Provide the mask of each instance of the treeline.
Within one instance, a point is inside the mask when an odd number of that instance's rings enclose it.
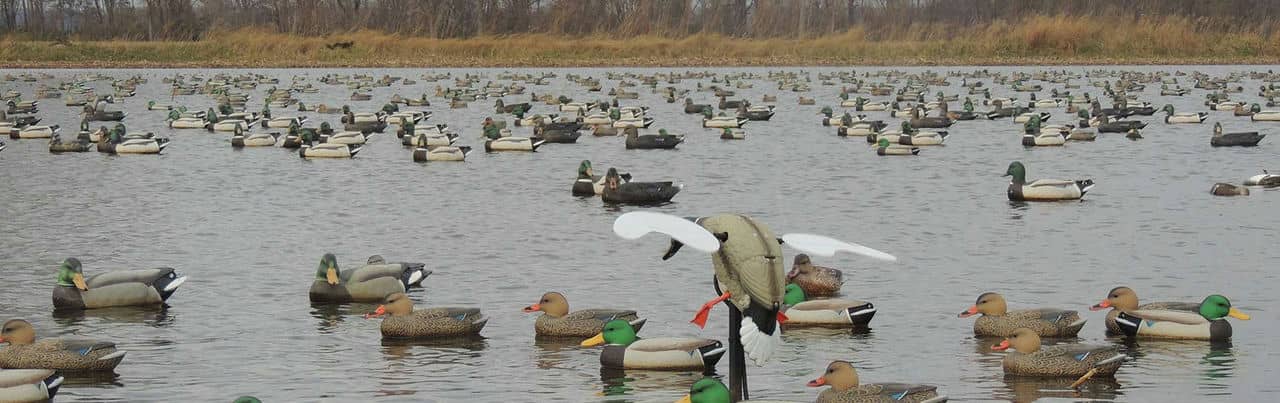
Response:
[[[964,31],[987,25],[1014,26],[1036,16],[1095,18],[1108,24],[1158,23],[1172,17],[1195,32],[1229,33],[1246,32],[1270,39],[1280,14],[1280,0],[681,0],[0,0],[0,35],[39,40],[151,40],[182,41],[208,39],[221,32],[250,29],[313,37],[367,30],[397,35],[436,38],[461,38],[531,34],[619,38],[637,36],[682,37],[701,34],[756,38],[810,38],[855,31],[868,41],[945,39],[949,29]]]

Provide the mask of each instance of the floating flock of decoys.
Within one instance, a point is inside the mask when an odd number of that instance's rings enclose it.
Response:
[[[744,215],[724,214],[692,220],[640,210],[618,216],[612,230],[621,237],[634,240],[654,231],[672,238],[664,261],[685,246],[711,254],[717,297],[704,305],[691,321],[702,327],[713,307],[722,301],[731,311],[727,346],[714,339],[637,337],[645,322],[633,310],[593,309],[570,311],[566,295],[550,291],[523,311],[541,313],[534,325],[537,336],[579,338],[583,347],[601,346],[601,366],[637,370],[699,370],[711,375],[720,357],[729,356],[729,387],[710,375],[692,384],[685,402],[729,402],[748,398],[746,360],[762,366],[777,352],[783,327],[865,328],[877,311],[871,302],[835,298],[844,282],[841,271],[813,265],[808,255],[828,257],[842,251],[890,261],[895,257],[870,248],[816,235],[788,234],[777,237],[762,223]],[[1256,122],[1280,120],[1280,112],[1228,99],[1245,78],[1264,82],[1259,95],[1275,107],[1280,75],[1270,72],[1234,73],[1221,77],[1190,73],[1092,71],[1087,73],[1051,72],[1002,74],[985,71],[941,74],[888,72],[817,74],[821,86],[841,85],[840,107],[850,111],[837,116],[831,108],[822,108],[821,125],[834,127],[838,136],[864,136],[882,156],[917,156],[923,146],[943,145],[956,121],[1009,118],[1023,126],[1020,142],[1027,147],[1060,146],[1072,141],[1094,141],[1102,133],[1120,133],[1136,141],[1148,123],[1130,117],[1153,115],[1158,109],[1136,98],[1147,84],[1160,83],[1162,96],[1185,96],[1193,90],[1179,86],[1179,80],[1193,80],[1195,89],[1206,91],[1207,107]],[[771,119],[776,96],[764,95],[765,106],[728,98],[759,74],[684,73],[607,75],[619,85],[608,91],[612,101],[578,102],[566,96],[530,95],[532,101],[554,106],[558,114],[533,114],[534,103],[505,104],[503,96],[524,94],[524,84],[545,85],[556,74],[526,75],[504,73],[481,87],[479,76],[423,75],[423,81],[454,80],[452,88],[437,87],[436,97],[459,109],[478,99],[495,98],[495,113],[514,115],[512,126],[489,117],[481,124],[486,152],[534,151],[546,143],[574,143],[584,129],[596,136],[625,136],[626,149],[671,149],[685,138],[665,131],[640,135],[655,122],[645,106],[620,106],[618,101],[639,98],[629,87],[647,86],[671,104],[684,97],[684,112],[702,116],[703,127],[718,130],[724,140],[744,140],[747,121]],[[445,124],[424,124],[433,112],[400,108],[430,106],[426,93],[417,99],[395,96],[378,112],[356,112],[347,106],[306,105],[293,96],[320,90],[301,76],[287,89],[270,88],[261,114],[246,111],[250,90],[279,80],[255,75],[233,77],[221,74],[206,80],[196,76],[165,78],[175,95],[210,94],[218,107],[196,112],[176,103],[147,102],[147,109],[165,115],[170,128],[230,132],[232,147],[295,147],[302,158],[351,158],[375,134],[397,124],[396,133],[416,161],[463,161],[472,148],[455,144],[459,137]],[[1092,377],[1112,377],[1127,359],[1116,347],[1064,343],[1042,347],[1041,338],[1075,338],[1086,322],[1077,311],[1060,309],[1009,310],[1000,293],[983,293],[960,317],[976,316],[974,335],[1004,338],[992,350],[1011,350],[1002,363],[1006,375],[1075,378],[1074,387]],[[355,270],[340,270],[336,257],[327,253],[321,260],[309,293],[313,303],[381,302],[367,317],[380,317],[383,338],[445,338],[479,334],[489,319],[477,308],[416,308],[405,292],[431,274],[421,263],[390,263],[376,255]],[[65,98],[68,106],[84,107],[80,131],[72,141],[61,138],[58,125],[39,125],[38,103],[8,90],[0,128],[14,139],[48,138],[51,153],[96,151],[117,154],[158,154],[172,142],[151,132],[128,132],[122,124],[92,129],[93,121],[124,121],[126,113],[106,109],[132,95],[144,78],[112,80],[113,93],[100,96],[90,84],[109,77],[94,75],[36,90],[36,98]],[[127,355],[107,341],[37,338],[31,323],[14,318],[4,323],[0,339],[0,400],[37,401],[51,398],[62,381],[59,372],[112,371]],[[1092,310],[1110,309],[1105,320],[1107,332],[1131,337],[1227,341],[1233,333],[1227,317],[1248,320],[1224,295],[1209,295],[1199,302],[1140,304],[1134,289],[1116,286]],[[58,267],[52,300],[56,311],[163,304],[186,279],[170,268],[107,272],[84,277],[79,260],[69,257]],[[830,386],[816,397],[818,402],[945,402],[933,385],[898,383],[863,384],[850,362],[834,361],[809,386]],[[681,188],[671,182],[637,182],[613,168],[598,176],[588,160],[581,163],[572,193],[622,203],[662,203],[670,200]],[[1010,200],[1041,201],[1080,199],[1093,185],[1093,180],[1026,180],[1026,167],[1016,160],[1008,166]],[[405,78],[325,75],[320,83],[353,88],[352,101],[369,101],[369,87],[416,83]],[[1211,192],[1220,195],[1248,194],[1248,186],[1280,187],[1280,176],[1263,172],[1238,185],[1218,183]],[[779,72],[762,77],[776,83],[779,91],[809,93],[812,79],[809,73]],[[1227,133],[1215,122],[1211,146],[1254,146],[1265,136],[1256,132]],[[308,128],[308,118],[271,113],[286,108],[319,113],[341,113],[342,132],[325,123]],[[1203,124],[1209,113],[1176,113],[1171,105],[1163,106],[1165,124]],[[714,92],[719,105],[695,104],[675,83],[697,79],[696,92]],[[1112,100],[1112,108],[1103,109],[1098,98],[1070,93],[1085,78]],[[936,102],[925,99],[931,87],[946,87],[957,77],[968,96],[938,92]],[[1078,125],[1046,125],[1053,107],[1079,117]],[[1006,85],[1014,92],[1029,93],[1030,101],[990,96],[994,84]],[[876,111],[903,118],[899,131],[862,113]],[[601,91],[601,80],[570,74],[567,78],[590,92]],[[800,250],[789,273],[782,269],[782,244]],[[1036,99],[1043,87],[1035,82],[1054,84],[1049,98]],[[4,76],[7,81],[39,82],[37,76]],[[514,136],[512,128],[532,128],[528,137]],[[974,97],[993,110],[975,112]],[[814,105],[817,100],[800,95],[799,105]],[[963,102],[962,111],[950,111],[949,102]],[[257,126],[286,132],[250,132]]]

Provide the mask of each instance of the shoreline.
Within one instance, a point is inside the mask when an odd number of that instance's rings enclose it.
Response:
[[[679,38],[644,36],[623,39],[608,37],[573,37],[543,34],[445,39],[403,36],[367,31],[321,37],[311,37],[252,30],[221,32],[199,41],[40,41],[0,36],[0,69],[143,68],[522,68],[633,67],[662,68],[755,67],[1071,66],[1264,65],[1280,63],[1280,32],[1272,39],[1255,33],[1191,33],[1176,29],[1150,28],[1140,34],[1125,30],[1096,32],[1056,39],[1043,39],[1053,24],[1042,27],[977,32],[936,39],[922,37],[893,40],[869,40],[859,31],[809,38],[741,38],[702,34]]]
[[[1063,60],[1054,58],[1014,58],[925,60],[895,59],[874,61],[860,60],[801,60],[788,58],[732,59],[712,62],[691,58],[660,60],[649,59],[573,60],[551,63],[505,60],[472,60],[443,63],[420,60],[381,61],[373,63],[356,63],[337,61],[315,61],[299,63],[279,62],[238,62],[204,61],[179,62],[142,60],[120,61],[99,60],[95,61],[20,61],[10,60],[0,61],[0,69],[43,69],[47,70],[96,69],[193,69],[200,68],[233,69],[266,68],[275,69],[342,68],[408,68],[431,69],[483,68],[487,69],[516,68],[755,68],[763,67],[780,68],[849,67],[1004,67],[1015,66],[1032,67],[1113,66],[1206,66],[1223,65],[1246,66],[1280,66],[1280,58],[1261,58],[1235,60],[1177,59],[1116,59],[1076,58]]]

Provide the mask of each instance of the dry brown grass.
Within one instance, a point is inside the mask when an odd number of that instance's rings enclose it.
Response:
[[[860,28],[840,34],[811,38],[746,39],[703,34],[680,38],[649,36],[628,38],[596,37],[568,37],[540,34],[462,39],[440,39],[400,36],[374,31],[360,31],[323,37],[305,37],[260,30],[242,30],[210,34],[206,40],[191,42],[81,41],[66,45],[6,38],[0,39],[0,64],[9,67],[151,67],[176,66],[245,67],[327,67],[352,66],[459,67],[502,66],[674,66],[789,65],[1112,64],[1198,64],[1273,63],[1280,58],[1280,33],[1268,37],[1253,31],[1226,32],[1198,29],[1198,22],[1180,18],[1132,20],[1094,20],[1072,17],[1035,17],[1022,21],[1000,21],[980,27],[958,27],[942,25],[909,25],[868,35]],[[327,49],[327,43],[354,41],[352,49]],[[889,39],[869,41],[868,36]]]

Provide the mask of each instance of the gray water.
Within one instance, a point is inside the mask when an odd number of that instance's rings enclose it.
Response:
[[[550,144],[533,153],[472,154],[465,163],[416,164],[391,133],[374,137],[356,159],[307,161],[281,148],[232,150],[226,133],[166,129],[163,112],[144,110],[148,99],[168,100],[166,77],[179,70],[108,70],[116,78],[139,74],[151,80],[121,104],[130,131],[148,130],[173,139],[161,156],[51,155],[42,140],[10,140],[0,159],[0,318],[25,317],[43,337],[80,336],[113,341],[130,353],[110,378],[71,378],[57,401],[227,401],[247,393],[271,401],[670,401],[681,397],[701,374],[628,371],[624,377],[599,371],[598,350],[577,348],[576,343],[534,341],[532,316],[519,311],[548,290],[563,291],[574,308],[634,308],[650,320],[641,335],[727,337],[725,309],[718,307],[705,331],[687,323],[701,303],[714,296],[708,256],[688,250],[663,263],[666,239],[655,235],[629,242],[612,235],[611,221],[622,212],[644,210],[687,216],[736,211],[754,216],[781,233],[817,233],[864,244],[899,256],[899,263],[883,263],[844,254],[814,262],[846,271],[843,297],[870,300],[880,309],[868,333],[802,329],[785,332],[783,351],[766,366],[748,368],[752,397],[808,401],[819,391],[804,386],[832,360],[851,360],[865,382],[933,383],[954,400],[1270,401],[1280,399],[1275,380],[1280,353],[1269,347],[1278,329],[1275,263],[1280,192],[1256,190],[1251,197],[1217,198],[1207,192],[1215,181],[1238,183],[1266,168],[1277,169],[1276,126],[1213,111],[1205,125],[1165,125],[1158,113],[1137,143],[1109,133],[1094,142],[1028,150],[1019,144],[1020,127],[1007,120],[958,122],[945,146],[925,148],[916,158],[877,157],[862,138],[839,138],[818,123],[818,108],[838,104],[838,87],[813,84],[818,106],[797,106],[795,93],[781,92],[764,79],[737,95],[757,102],[764,93],[778,94],[776,117],[746,125],[746,141],[723,141],[693,116],[640,86],[641,99],[622,105],[649,105],[660,126],[689,136],[677,151],[624,151],[623,139],[585,136],[575,145]],[[974,339],[971,320],[954,317],[984,291],[1000,291],[1014,308],[1051,307],[1079,309],[1089,318],[1079,343],[1121,343],[1104,337],[1103,312],[1086,312],[1118,284],[1132,286],[1143,300],[1196,300],[1220,292],[1254,319],[1236,322],[1232,344],[1145,341],[1123,347],[1133,357],[1112,381],[1091,382],[1077,395],[1062,381],[1005,380],[991,340]],[[425,262],[435,273],[410,294],[419,306],[475,306],[492,318],[477,341],[394,344],[380,341],[379,321],[360,318],[375,306],[312,307],[306,297],[316,264],[322,253],[335,252],[344,268],[356,267],[373,253],[391,260]],[[50,297],[57,265],[71,255],[84,262],[86,273],[170,265],[190,278],[163,310],[111,309],[54,317]],[[687,186],[669,205],[615,208],[569,195],[581,159],[631,172],[637,180],[678,180]],[[1098,184],[1081,202],[1027,204],[1007,202],[1005,168],[1014,159],[1027,163],[1030,178],[1093,178]],[[307,104],[351,105],[357,110],[377,110],[394,92],[412,98],[438,85],[421,79],[417,85],[374,89],[374,101],[350,102],[346,87],[320,85],[321,93],[296,95]],[[482,148],[478,124],[492,112],[492,99],[454,110],[435,97],[431,123],[447,123],[464,134],[459,144]],[[1207,143],[1216,120],[1229,130],[1254,128],[1270,135],[1258,148],[1211,148]],[[79,109],[42,99],[40,116],[74,136]],[[294,74],[352,73],[393,74],[416,79],[427,70],[258,70],[251,71],[281,78],[284,88]],[[1184,97],[1159,97],[1156,83],[1141,96],[1157,106],[1172,102],[1181,111],[1204,111],[1202,89]],[[606,98],[566,82],[562,77],[528,91],[592,100]],[[1271,66],[1132,68],[1205,71],[1216,75]],[[210,96],[180,96],[175,101],[200,110],[215,105]],[[0,82],[0,90],[17,89],[30,97],[35,83]],[[1257,81],[1232,98],[1256,102]],[[50,70],[57,82],[90,70]],[[248,109],[260,110],[267,85],[259,86]],[[313,126],[339,115],[309,114]],[[697,103],[715,103],[710,93],[694,92]],[[574,70],[603,79],[605,69]],[[1066,123],[1060,107],[1049,123]],[[870,116],[897,123],[884,111]],[[1013,95],[999,85],[993,96]]]

